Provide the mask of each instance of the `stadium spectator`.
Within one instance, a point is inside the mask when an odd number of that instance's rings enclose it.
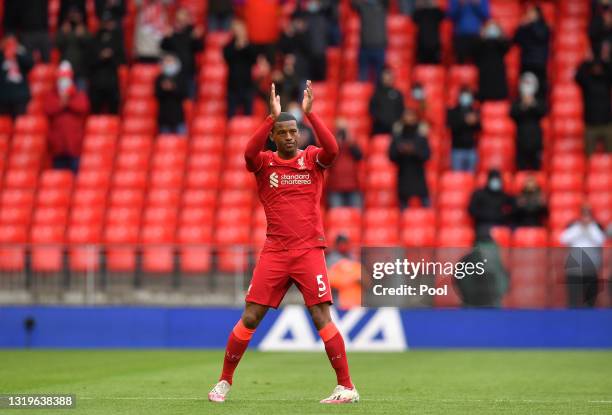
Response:
[[[334,163],[329,169],[327,185],[328,204],[330,208],[344,206],[360,208],[362,205],[362,199],[359,180],[359,162],[363,159],[363,154],[359,145],[349,133],[344,119],[340,118],[336,120],[336,137],[339,147],[339,153]]]
[[[160,45],[168,26],[168,19],[166,7],[172,0],[135,0],[137,7],[136,19],[134,31],[135,36],[134,43],[134,54],[138,61],[144,63],[157,63],[161,55],[161,49]]]
[[[579,67],[576,74],[575,79],[582,90],[584,107],[585,137],[585,151],[588,157],[595,151],[598,141],[602,140],[604,144],[606,152],[612,152],[612,96],[611,92],[612,84],[612,68],[609,59],[604,60],[600,57],[587,56],[587,58]],[[603,49],[609,51],[609,47]]]
[[[518,170],[539,170],[541,163],[541,156],[543,145],[542,131],[540,123],[542,119],[546,114],[546,106],[543,100],[538,97],[538,78],[530,72],[522,74],[519,85],[519,97],[512,105],[510,115],[516,124],[517,129],[516,150],[516,164]]]
[[[474,104],[474,99],[472,91],[465,85],[460,91],[457,105],[448,111],[447,120],[447,124],[450,129],[452,138],[451,159],[452,169],[456,171],[464,171],[473,172],[477,166],[476,136],[481,131],[480,114]]]
[[[422,124],[426,124],[429,126],[434,124],[434,120],[429,118],[427,96],[426,91],[423,85],[419,82],[413,82],[410,93],[406,101],[406,105],[410,107],[416,111],[418,117],[421,121]]]
[[[228,107],[228,117],[232,117],[240,108],[245,116],[252,114],[252,107],[255,91],[255,86],[252,78],[251,71],[253,65],[256,61],[257,54],[255,48],[250,44],[244,24],[238,20],[234,20],[232,24],[233,37],[223,50],[224,58],[228,66],[228,89],[227,93]]]
[[[159,132],[163,134],[171,133],[178,134],[184,134],[187,132],[185,122],[185,118],[183,106],[183,101],[188,98],[187,83],[181,72],[181,64],[179,58],[171,54],[165,54],[161,63],[161,72],[158,76],[155,82],[155,94],[158,101],[158,122]]]
[[[78,12],[83,17],[87,16],[87,8],[86,6],[87,0],[60,0],[60,6],[58,18],[58,22],[62,22],[69,18],[72,13]]]
[[[119,110],[120,94],[118,67],[126,62],[124,47],[121,35],[117,27],[117,23],[109,13],[105,13],[99,29],[93,40],[91,50],[92,55],[89,72],[89,96],[91,107],[91,112],[94,114],[106,113],[111,114],[118,114]]]
[[[465,256],[461,258],[460,262],[467,264],[473,264],[473,269],[477,269],[477,264],[484,264],[484,274],[480,275],[466,275],[462,278],[453,278],[454,283],[457,288],[464,307],[501,307],[503,298],[508,290],[509,284],[509,274],[503,263],[499,247],[491,236],[489,231],[482,231],[476,235],[476,239],[472,251]]]
[[[8,34],[2,41],[0,45],[0,114],[9,115],[13,117],[24,114],[26,111],[30,96],[29,82],[27,76],[34,64],[31,54],[20,44],[14,35]]]
[[[175,15],[174,29],[169,30],[161,42],[161,49],[178,57],[181,63],[182,71],[182,76],[187,80],[190,97],[194,97],[196,92],[196,83],[195,79],[196,71],[196,53],[204,49],[203,36],[203,28],[193,25],[190,13],[186,8],[180,8]]]
[[[514,201],[512,197],[504,192],[502,178],[500,172],[496,170],[491,170],[488,174],[487,181],[485,187],[475,190],[470,199],[468,210],[474,222],[476,234],[489,232],[492,227],[497,226],[501,226],[509,224],[514,207]]]
[[[566,279],[568,286],[568,303],[570,307],[594,307],[599,290],[598,275],[602,262],[602,247],[606,240],[606,236],[603,230],[593,217],[590,207],[586,205],[582,207],[580,219],[567,227],[560,236],[561,243],[571,248],[566,263]]]
[[[321,81],[326,79],[327,66],[326,51],[329,43],[331,26],[329,15],[331,7],[330,3],[319,0],[310,0],[306,3],[304,15],[307,27],[308,43],[308,52],[309,70],[308,79],[315,81]]]
[[[303,13],[294,13],[289,21],[284,27],[279,43],[279,50],[285,55],[294,55],[296,61],[295,66],[299,76],[302,79],[308,79],[310,72],[310,52],[308,27]]]
[[[79,166],[79,159],[81,154],[85,123],[89,110],[89,102],[85,93],[76,88],[71,64],[67,61],[62,61],[58,68],[56,87],[46,97],[44,101],[44,110],[49,120],[49,130],[48,141],[54,169],[68,169],[77,174]]]
[[[518,227],[537,227],[544,226],[544,222],[548,214],[548,210],[544,195],[535,177],[530,175],[525,182],[523,188],[516,198],[516,204],[514,214],[514,225]]]
[[[413,109],[406,108],[401,120],[396,123],[393,129],[393,135],[391,144],[389,148],[389,159],[398,166],[398,198],[401,210],[407,208],[412,198],[416,197],[420,200],[421,206],[429,206],[430,202],[428,190],[425,175],[425,163],[430,157],[430,150],[427,138],[420,134],[419,129],[419,120],[416,113]]]
[[[437,4],[437,0],[417,0],[415,9],[412,15],[412,18],[418,28],[417,43],[417,62],[423,64],[439,64],[441,59],[440,25],[446,15]]]
[[[612,5],[608,2],[599,2],[595,1],[592,15],[588,30],[589,37],[593,56],[601,56],[602,49],[605,44],[612,45]]]
[[[48,0],[31,0],[27,1],[19,0],[6,0],[4,3],[4,32],[17,34],[21,42],[27,50],[31,51],[35,59],[44,61],[49,63],[51,47],[51,42],[49,32],[49,27]]]
[[[382,72],[378,83],[369,103],[369,112],[373,121],[372,130],[372,134],[387,134],[391,133],[393,126],[402,116],[404,112],[404,99],[403,95],[398,89],[394,87],[394,76],[391,68],[384,68]]]
[[[399,11],[401,14],[409,16],[413,13],[415,6],[415,1],[417,0],[398,0],[397,2]]]
[[[387,44],[386,21],[387,10],[389,5],[389,0],[351,0],[351,5],[359,14],[361,23],[360,28],[359,72],[359,77],[360,81],[377,80],[382,72],[385,61],[385,51]]]
[[[478,67],[479,73],[479,98],[481,101],[498,100],[505,100],[508,96],[508,90],[506,70],[506,66],[504,58],[510,47],[510,43],[504,36],[499,25],[495,21],[490,21],[483,27],[481,39],[475,52],[475,61]]]
[[[68,61],[72,66],[74,74],[74,80],[77,87],[82,90],[85,90],[87,86],[87,80],[88,59],[90,55],[92,36],[88,31],[84,20],[84,16],[76,6],[69,8],[66,17],[62,22],[55,39],[56,45],[60,52],[61,60]]]
[[[115,21],[118,26],[118,29],[121,33],[121,26],[122,20],[126,13],[126,5],[125,0],[95,0],[95,12],[98,19],[102,20],[106,15],[110,15],[113,21]]]
[[[333,250],[326,255],[326,260],[328,267],[328,275],[330,284],[334,292],[334,299],[341,309],[348,309],[361,306],[361,273],[362,267],[360,262],[355,259],[350,250],[350,242],[347,236],[340,234],[336,238]]]
[[[296,101],[300,98],[303,82],[298,75],[296,69],[296,60],[294,55],[289,54],[284,56],[282,69],[277,69],[272,72],[272,80],[275,84],[277,93],[281,98],[281,102],[287,102]],[[261,87],[262,97],[266,97],[262,93],[269,88],[269,82],[267,82]]]
[[[285,0],[234,0],[234,3],[242,7],[242,14],[244,17],[248,39],[255,49],[257,54],[263,54],[273,66],[275,62],[276,46],[280,36],[280,28],[281,4]]]
[[[207,25],[209,32],[226,31],[230,28],[233,15],[233,7],[231,1],[223,0],[209,0],[208,5]]]
[[[521,49],[521,74],[528,72],[532,73],[537,77],[539,85],[538,93],[538,97],[542,98],[546,97],[547,89],[547,64],[549,53],[550,30],[542,14],[540,7],[535,5],[531,5],[527,7],[522,23],[518,28],[514,36],[514,41]]]
[[[490,18],[489,5],[489,0],[450,0],[448,10],[448,14],[453,23],[454,30],[453,45],[457,62],[463,64],[474,59],[474,55],[479,46],[481,29],[484,23]]]

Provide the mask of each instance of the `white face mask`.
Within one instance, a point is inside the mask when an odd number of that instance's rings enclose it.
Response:
[[[532,83],[521,83],[519,87],[520,94],[523,96],[534,96],[537,91],[536,85]]]
[[[459,104],[464,107],[468,107],[472,105],[473,99],[472,95],[469,93],[464,93],[466,92],[459,94]]]
[[[62,94],[73,85],[73,82],[71,78],[63,77],[57,79],[57,87],[60,94]]]
[[[174,76],[178,74],[181,68],[179,63],[174,62],[172,63],[167,63],[163,65],[163,71],[164,75],[169,76]]]
[[[485,30],[484,35],[487,38],[493,39],[498,38],[501,36],[501,29],[496,25],[493,24],[488,26]]]
[[[417,100],[421,100],[424,99],[424,90],[421,88],[414,88],[412,91],[412,95],[413,99]]]
[[[495,177],[489,180],[489,189],[496,192],[501,190],[502,188],[502,182],[500,178]]]

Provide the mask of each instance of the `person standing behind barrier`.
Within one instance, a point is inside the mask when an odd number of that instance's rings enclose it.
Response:
[[[561,243],[570,248],[566,266],[566,281],[568,285],[568,306],[573,307],[594,307],[599,289],[598,274],[602,264],[602,247],[606,240],[606,236],[603,230],[593,217],[590,207],[586,205],[582,207],[580,219],[567,227],[560,236]]]
[[[351,0],[352,7],[356,10],[360,17],[361,24],[360,29],[359,71],[359,80],[364,81],[377,80],[382,72],[385,61],[385,51],[387,44],[386,19],[389,4],[389,0]]]

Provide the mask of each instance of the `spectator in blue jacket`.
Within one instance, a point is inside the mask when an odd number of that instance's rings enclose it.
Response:
[[[453,45],[457,62],[462,64],[472,60],[475,49],[478,47],[481,29],[483,25],[490,17],[489,0],[450,0],[449,5],[448,14],[454,25],[454,32]]]

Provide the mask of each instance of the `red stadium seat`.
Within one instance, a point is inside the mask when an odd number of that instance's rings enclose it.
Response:
[[[195,226],[205,224],[212,225],[215,217],[215,212],[212,208],[198,207],[186,207],[181,210],[180,217],[180,221],[181,225],[190,225]]]
[[[607,173],[609,174],[612,170],[612,155],[608,154],[593,154],[589,161],[589,173]]]
[[[221,135],[195,135],[192,130],[191,139],[191,157],[196,154],[201,153],[208,153],[212,155],[219,155],[223,152],[224,144],[224,137]]]
[[[251,207],[254,199],[254,193],[250,190],[226,190],[221,192],[218,200],[220,209],[239,206],[242,207]]]
[[[343,207],[336,207],[328,210],[326,217],[326,223],[328,228],[341,226],[348,226],[357,224],[361,223],[361,211],[359,208]]]
[[[29,169],[16,169],[7,171],[4,178],[4,182],[5,188],[24,189],[33,189],[36,187],[37,179],[37,172]]]
[[[430,247],[434,247],[436,240],[436,233],[435,226],[431,224],[421,224],[423,225],[407,226],[403,226],[401,233],[401,241],[404,246],[413,248]]]
[[[141,220],[142,210],[141,206],[111,206],[107,211],[106,215],[108,224],[116,224],[135,225],[139,224]]]
[[[179,227],[177,239],[180,244],[180,264],[182,272],[191,273],[201,273],[210,271],[212,263],[211,256],[212,227],[208,225],[204,225],[200,224],[199,226],[187,225]]]
[[[171,168],[180,169],[184,169],[186,161],[186,152],[180,152],[170,151],[168,152],[159,152],[154,155],[151,162],[153,171],[160,169],[166,169]]]
[[[28,115],[23,115],[16,118],[14,126],[14,130],[15,134],[22,134],[43,135],[47,135],[48,126],[48,122],[46,116]]]
[[[122,128],[122,133],[126,135],[154,135],[157,131],[157,122],[155,118],[149,117],[135,117],[133,118],[127,118],[123,119]]]
[[[237,224],[244,224],[249,222],[250,217],[252,213],[250,206],[242,207],[244,206],[238,206],[234,207],[226,207],[222,209],[218,210],[216,218],[217,226],[220,227],[231,226]]]
[[[16,170],[20,169],[36,171],[40,169],[41,165],[42,158],[42,154],[37,153],[25,152],[20,152],[20,153],[13,151],[10,155],[8,162],[8,168]]]
[[[38,206],[34,213],[33,220],[34,224],[39,225],[60,225],[64,226],[67,221],[68,215],[68,206],[66,205],[64,206]]]
[[[253,174],[245,169],[233,169],[231,170],[225,170],[222,175],[221,184],[222,189],[253,189],[255,186],[255,180]]]
[[[496,226],[491,229],[490,234],[493,239],[499,246],[503,248],[507,248],[511,246],[512,240],[512,234],[511,230],[507,227],[501,226]]]
[[[184,176],[184,172],[182,169],[172,168],[165,168],[163,169],[153,169],[151,173],[150,180],[150,185],[158,188],[162,188],[181,189],[183,181]]]
[[[548,234],[546,228],[530,227],[519,227],[514,231],[512,240],[512,244],[514,247],[525,248],[543,248],[547,246],[548,242]]]
[[[145,152],[133,151],[122,151],[118,154],[115,165],[117,169],[126,170],[145,170],[148,168],[149,160],[149,154]]]
[[[379,246],[395,246],[399,245],[398,226],[375,226],[370,228],[364,229],[363,235],[362,244],[366,246],[370,246],[374,247]]]
[[[46,149],[47,146],[46,137],[44,134],[15,134],[13,137],[11,145],[12,145],[12,151],[26,151],[32,153],[43,153]]]
[[[84,205],[85,206],[105,206],[107,196],[107,192],[105,188],[77,188],[74,193],[72,199],[72,203],[73,207]]]
[[[215,189],[219,187],[220,179],[219,175],[219,171],[209,170],[190,170],[187,175],[185,184],[187,188],[192,189]]]
[[[570,223],[578,219],[580,215],[580,211],[575,209],[565,209],[561,210],[552,210],[549,215],[549,227],[553,230],[563,229],[567,227]]]
[[[521,192],[524,187],[525,183],[529,177],[535,176],[536,181],[542,190],[546,193],[547,189],[547,183],[546,176],[542,172],[524,171],[520,171],[515,175],[513,184],[512,188],[512,192],[517,193]]]
[[[469,192],[473,191],[474,183],[474,178],[473,174],[466,172],[448,171],[444,172],[440,181],[440,190],[444,192],[444,191],[451,190]]]
[[[142,206],[144,201],[144,193],[142,189],[114,189],[110,195],[110,202],[111,206]]]
[[[139,229],[137,225],[107,225],[105,229],[104,238],[107,248],[107,267],[110,272],[131,272],[135,270],[136,264],[135,246],[138,242],[139,236]]]
[[[113,154],[107,153],[91,153],[91,152],[83,155],[80,159],[80,171],[91,170],[109,170],[112,168],[113,160]]]
[[[96,135],[117,135],[119,131],[120,122],[119,117],[115,116],[105,115],[97,115],[95,116],[89,116],[86,123],[85,130],[85,135],[95,134]]]
[[[187,189],[183,194],[182,199],[182,203],[184,207],[195,207],[212,208],[216,205],[216,201],[217,195],[215,190]]]
[[[8,205],[0,207],[0,224],[7,225],[28,225],[31,219],[32,214],[31,207],[19,206],[13,206]]]
[[[70,214],[70,222],[73,224],[89,225],[92,226],[101,224],[103,222],[104,214],[104,206],[77,205],[72,207]]]
[[[191,129],[190,131],[192,135],[196,136],[200,135],[208,138],[211,137],[222,137],[225,135],[226,125],[226,121],[223,117],[203,116],[199,116],[194,118],[191,124]],[[247,132],[245,132],[248,134],[254,131]]]
[[[124,116],[129,118],[138,117],[144,117],[153,115],[157,115],[158,107],[157,101],[153,97],[149,98],[143,97],[135,97],[130,99],[127,99],[123,107],[123,112]]]
[[[37,204],[40,206],[55,206],[57,207],[62,206],[66,207],[70,204],[71,196],[71,188],[42,188],[38,190],[37,199]]]
[[[67,240],[70,246],[69,251],[69,258],[70,270],[78,272],[96,271],[100,268],[99,253],[100,253],[99,244],[101,241],[101,224],[93,224],[81,223],[68,226]]]
[[[148,178],[146,170],[116,170],[113,176],[112,181],[112,186],[116,189],[143,189],[146,187]]]
[[[590,193],[599,192],[612,192],[612,173],[608,172],[594,173],[589,174],[587,178],[587,188]]]
[[[176,206],[172,207],[168,206],[157,206],[155,207],[147,207],[144,212],[144,222],[147,224],[159,224],[157,225],[165,224],[168,226],[174,226],[177,221],[178,210]]]
[[[457,227],[446,227],[439,229],[437,242],[437,246],[450,248],[451,247],[468,247],[472,246],[474,239],[474,231],[471,227],[463,226],[464,227],[459,226]]]
[[[10,271],[14,272],[23,270],[25,265],[25,244],[27,241],[27,227],[24,225],[4,224],[0,224],[0,270],[5,271]]]
[[[156,188],[154,187],[149,189],[146,202],[148,206],[164,206],[169,207],[171,206],[176,207],[180,205],[181,199],[181,189],[171,188]]]
[[[449,191],[445,191],[440,193],[437,201],[437,205],[442,209],[454,208],[459,209],[466,209],[469,203],[471,196],[471,191],[467,190],[463,190],[463,188],[456,188],[459,190]]]
[[[438,214],[438,228],[441,229],[446,227],[461,226],[468,227],[472,225],[472,220],[466,208],[442,208]]]
[[[111,179],[111,170],[86,169],[88,170],[81,170],[76,178],[76,186],[81,189],[85,188],[96,189],[106,189],[109,187]]]
[[[581,192],[555,192],[551,194],[549,201],[549,210],[574,209],[579,209],[583,202],[583,196]]]
[[[554,156],[552,160],[551,167],[553,172],[561,172],[570,171],[578,173],[581,173],[585,171],[585,157],[581,154],[559,154]]]
[[[144,272],[167,273],[172,272],[174,265],[174,249],[173,245],[174,239],[174,227],[163,224],[155,224],[151,225],[145,225],[142,231],[141,240],[144,245],[142,262]]]
[[[32,252],[32,270],[39,272],[59,272],[63,266],[63,248],[65,226],[52,224],[50,225],[37,225],[31,228],[31,241],[33,245]]]
[[[149,155],[153,146],[153,139],[152,135],[144,134],[132,134],[130,135],[123,135],[119,143],[120,152],[137,152]]]
[[[549,183],[549,188],[551,192],[564,191],[575,191],[573,192],[581,191],[583,184],[582,176],[580,173],[564,172],[553,172],[550,178]]]

